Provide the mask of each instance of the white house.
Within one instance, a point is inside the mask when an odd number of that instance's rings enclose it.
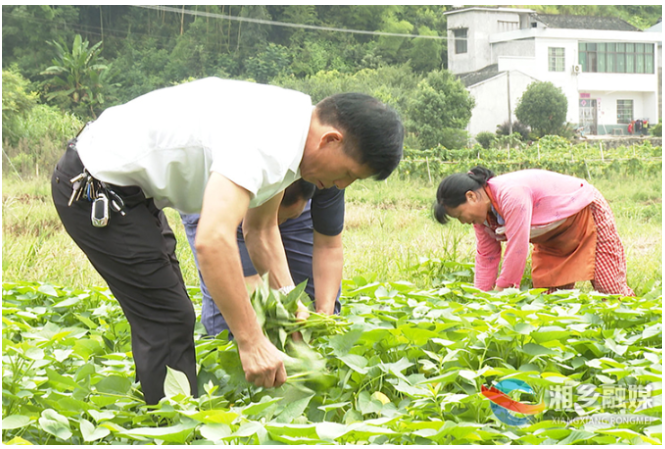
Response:
[[[657,47],[658,67],[658,103],[659,119],[662,119],[662,18],[658,22],[658,23],[644,31],[658,33],[659,39]]]
[[[448,32],[448,69],[459,77],[477,101],[467,130],[473,135],[483,131],[495,131],[497,126],[508,121],[509,116],[515,121],[514,109],[529,83],[536,81],[548,81],[561,88],[568,100],[567,121],[585,128],[587,135],[627,134],[627,125],[633,120],[647,120],[651,123],[657,122],[659,116],[658,79],[659,55],[655,48],[661,40],[661,33],[643,32],[624,21],[616,18],[538,14],[528,9],[472,7],[446,12]]]

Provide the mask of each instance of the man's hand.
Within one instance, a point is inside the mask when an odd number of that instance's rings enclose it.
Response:
[[[296,321],[304,321],[308,319],[310,315],[309,309],[299,300],[298,303],[298,307],[296,313]],[[302,341],[302,336],[300,332],[295,332],[292,336],[294,341]]]
[[[280,353],[274,345],[263,335],[260,340],[252,344],[239,344],[239,353],[246,380],[257,386],[268,388],[282,386],[286,381],[287,377],[285,368]]]

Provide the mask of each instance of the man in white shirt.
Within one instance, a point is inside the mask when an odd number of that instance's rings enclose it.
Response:
[[[201,212],[195,244],[200,268],[211,295],[234,334],[247,380],[262,387],[281,386],[287,379],[279,351],[263,336],[245,289],[235,232],[241,220],[248,252],[259,274],[268,273],[272,288],[290,289],[293,285],[277,225],[277,213],[284,188],[301,177],[321,188],[345,188],[355,180],[373,177],[384,180],[396,167],[402,156],[403,126],[396,112],[370,96],[352,93],[330,96],[312,108],[310,96],[273,86],[210,78],[155,91],[119,106],[109,108],[69,144],[52,177],[52,192],[57,211],[68,233],[98,270],[121,305],[132,329],[132,347],[137,373],[147,404],[155,404],[162,398],[166,366],[186,373],[193,393],[197,395],[195,355],[193,332],[195,317],[175,255],[175,239],[161,209],[168,206],[184,213]],[[105,201],[110,214],[108,221],[104,218]]]

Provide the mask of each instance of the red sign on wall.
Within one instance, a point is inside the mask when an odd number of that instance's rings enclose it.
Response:
[[[580,98],[590,98],[590,93],[580,93]]]

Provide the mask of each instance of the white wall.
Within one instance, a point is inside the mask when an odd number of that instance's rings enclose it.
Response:
[[[521,67],[514,67],[543,82],[550,82],[561,89],[568,100],[568,111],[566,120],[575,123],[578,121],[579,114],[576,103],[579,96],[577,86],[576,77],[572,73],[572,66],[578,62],[577,48],[578,44],[576,40],[564,39],[558,39],[541,38],[536,39],[535,50],[535,57],[527,64],[525,64]],[[549,71],[549,48],[564,48],[564,71]],[[500,61],[500,71],[502,65]]]
[[[500,28],[499,22],[514,22],[519,27],[519,14],[510,12],[498,12],[479,10],[447,15],[448,41],[448,68],[455,74],[475,71],[483,68],[492,63],[491,48],[489,44],[490,35],[504,30]],[[468,38],[467,53],[455,54],[454,34],[452,29],[468,28]]]
[[[596,99],[598,103],[598,130],[600,134],[604,133],[602,125],[617,125],[617,100],[633,100],[633,116],[635,120],[640,119],[649,119],[650,123],[656,123],[658,115],[656,94],[652,92],[634,92],[626,91],[622,92],[588,91],[590,95],[590,99]],[[576,100],[575,109],[578,110],[579,100]]]
[[[476,106],[472,111],[472,117],[467,128],[472,136],[484,131],[496,132],[496,126],[508,121],[507,73],[502,73],[495,77],[475,85],[469,88],[469,92],[476,100]],[[516,121],[514,113],[518,101],[521,97],[529,84],[536,80],[520,72],[514,71],[510,73],[510,85],[512,121]]]
[[[551,82],[562,90],[568,101],[568,110],[566,120],[572,123],[579,123],[579,100],[581,92],[593,92],[592,99],[601,99],[609,93],[616,92],[623,92],[621,99],[633,99],[636,109],[640,107],[640,116],[649,117],[658,117],[658,107],[654,100],[658,86],[658,73],[650,74],[585,73],[573,74],[572,67],[578,63],[578,41],[573,39],[562,39],[540,38],[536,40],[535,57],[516,57],[502,56],[498,58],[498,71],[519,70],[530,76],[544,82]],[[564,71],[560,72],[549,71],[549,47],[564,48]],[[616,109],[611,115],[608,110],[602,117],[599,110],[599,124],[602,118],[604,124],[616,124]],[[643,105],[644,100],[650,101]],[[641,96],[642,92],[648,95]]]
[[[522,39],[522,40],[507,42],[502,42],[491,45],[492,61],[493,64],[498,63],[498,58],[508,56],[525,58],[526,57],[535,58],[535,39]]]

